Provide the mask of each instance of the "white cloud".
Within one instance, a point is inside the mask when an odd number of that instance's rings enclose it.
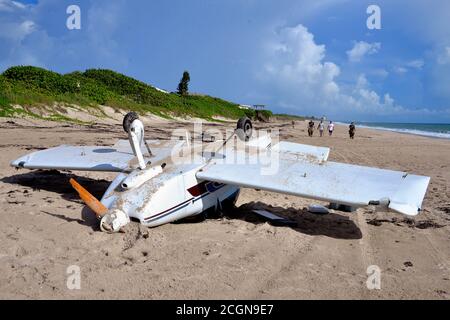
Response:
[[[404,74],[408,72],[408,69],[404,67],[400,66],[396,67],[393,68],[394,72],[401,75],[402,74]]]
[[[386,70],[382,68],[381,69],[377,69],[371,70],[369,71],[371,75],[373,75],[380,78],[385,78],[389,76],[389,72]]]
[[[360,41],[355,43],[352,49],[346,52],[349,60],[351,62],[358,62],[362,60],[364,56],[369,55],[371,55],[377,53],[381,48],[381,43],[369,43],[362,41]]]
[[[442,45],[435,48],[429,57],[429,67],[427,71],[427,79],[426,88],[427,92],[434,98],[440,99],[442,107],[447,107],[450,100],[450,89],[449,85],[450,79],[450,46],[446,45]]]
[[[88,39],[90,46],[96,54],[97,58],[101,61],[114,61],[114,64],[123,66],[127,64],[129,58],[120,51],[123,50],[115,38],[120,29],[120,20],[124,18],[122,14],[126,3],[124,0],[114,1],[96,1],[89,9],[87,16],[87,29],[89,34]],[[104,4],[108,2],[108,6]]]
[[[367,87],[368,83],[368,81],[365,75],[366,74],[360,74],[357,79],[356,84],[356,88],[361,89]]]
[[[441,51],[437,56],[437,62],[442,65],[450,63],[450,46],[445,46],[445,48],[441,49]]]
[[[420,59],[415,59],[417,60],[413,60],[406,63],[405,65],[408,67],[420,70],[422,69],[425,63],[424,60]]]
[[[15,41],[21,41],[27,36],[36,30],[36,26],[34,22],[30,20],[26,20],[21,22],[15,22],[3,23],[0,32],[0,38],[4,38],[9,39]]]
[[[385,93],[382,98],[379,94],[370,88],[370,84],[364,74],[360,74],[357,79],[356,83],[352,90],[345,95],[340,96],[343,103],[348,103],[343,107],[349,111],[361,114],[384,115],[391,115],[404,112],[404,108],[396,104],[394,100],[389,93]]]
[[[319,14],[332,12],[324,10],[346,0],[325,0],[325,2],[303,1],[297,6],[286,4],[280,17],[274,18],[271,11],[266,15],[258,12],[254,17],[265,21],[242,33],[242,39],[236,39],[235,33],[217,28],[218,34],[230,36],[232,43],[252,43],[249,50],[230,50],[216,57],[226,65],[227,59],[234,54],[243,58],[246,64],[237,73],[226,70],[224,80],[237,79],[238,73],[241,83],[229,81],[229,87],[210,85],[211,93],[231,99],[245,95],[249,89],[255,91],[250,101],[266,103],[275,109],[281,105],[300,114],[326,114],[334,117],[351,115],[390,114],[407,113],[405,109],[397,105],[391,95],[379,89],[375,91],[367,79],[376,81],[380,88],[380,80],[395,71],[403,72],[423,69],[423,73],[433,71],[434,64],[439,67],[437,52],[446,68],[436,68],[436,77],[442,87],[434,89],[441,96],[447,97],[448,83],[450,67],[450,38],[441,36],[440,40],[447,40],[433,45],[440,50],[428,55],[428,50],[423,50],[425,61],[420,59],[398,63],[398,71],[391,68],[388,56],[385,64],[379,64],[369,69],[364,65],[338,64],[330,59],[323,44],[318,43],[311,32],[301,25],[290,28],[281,28],[279,32],[270,34],[275,25],[285,25],[291,21],[312,21],[311,15],[320,19]],[[184,64],[193,70],[199,60],[194,49],[187,50],[186,60],[179,59],[174,63],[172,57],[179,46],[166,41],[156,41],[154,30],[167,30],[181,20],[169,21],[165,26],[160,24],[173,18],[165,17],[156,23],[150,23],[146,14],[154,5],[133,5],[124,1],[83,1],[82,31],[68,31],[64,29],[64,10],[55,9],[65,7],[55,0],[39,0],[38,5],[27,5],[25,9],[11,1],[0,0],[0,69],[17,64],[31,64],[44,66],[62,72],[91,67],[105,67],[131,74],[142,74],[142,69],[148,70],[150,80],[161,78],[169,82],[161,74],[173,72],[174,67]],[[347,52],[349,61],[362,61],[370,55],[380,51],[382,44],[359,41]],[[186,28],[193,32],[191,44],[197,39],[196,47],[201,47],[206,54],[215,44],[201,41],[202,32]],[[204,84],[213,77],[209,69],[197,67],[197,79],[203,78]],[[251,84],[252,68],[258,69],[262,85]],[[265,52],[250,50],[259,46],[262,39],[267,45]],[[285,8],[298,7],[288,18]],[[439,32],[450,33],[449,28],[439,28]],[[297,13],[309,16],[299,20]],[[363,72],[368,76],[357,75],[353,72]],[[165,32],[176,37],[178,33]],[[339,40],[350,41],[344,37]]]
[[[32,36],[39,31],[39,26],[35,23],[31,5],[25,5],[18,2],[7,0],[0,0],[0,71],[10,66],[19,64],[26,65],[30,64],[39,65],[43,65],[39,61],[34,52],[36,48],[25,48],[24,46],[25,40]]]
[[[0,13],[1,11],[6,12],[12,12],[16,10],[17,9],[25,9],[26,7],[27,6],[19,2],[8,0],[0,0]]]
[[[334,79],[341,73],[339,67],[335,64],[331,62],[323,61],[325,56],[325,46],[315,44],[314,37],[302,24],[295,27],[288,27],[283,29],[276,35],[274,40],[267,46],[268,52],[268,61],[266,62],[263,74],[263,78],[275,86],[282,94],[290,92],[294,92],[296,97],[303,102],[316,103],[323,104],[323,102],[330,99],[339,93],[339,88]]]
[[[330,61],[326,61],[326,47],[316,43],[313,35],[302,24],[295,27],[283,28],[267,46],[268,55],[263,74],[259,77],[268,84],[273,95],[279,98],[273,103],[284,108],[303,114],[325,115],[336,118],[354,117],[354,119],[369,116],[398,116],[410,112],[396,103],[389,93],[379,94],[371,89],[371,85],[364,74],[359,74],[353,83],[341,86],[338,81],[340,70],[339,66]],[[377,71],[383,76],[387,76],[387,71],[383,69]],[[379,46],[375,44],[374,49],[366,50],[365,54],[374,50],[378,50]]]
[[[0,0],[0,12],[3,12],[0,18],[0,37],[5,39],[19,42],[32,33],[36,30],[36,25],[32,18],[30,18],[30,10],[26,10],[31,7],[18,2],[9,0]]]
[[[6,8],[10,11],[0,12],[0,72],[13,65],[33,65],[55,69],[59,65],[59,71],[63,72],[95,66],[100,66],[117,70],[127,65],[130,56],[124,52],[128,49],[119,45],[118,37],[120,21],[123,17],[123,11],[126,3],[122,0],[118,0],[110,4],[108,0],[99,0],[91,4],[82,6],[82,18],[83,22],[81,30],[71,31],[65,28],[65,7],[54,0],[41,0],[35,5],[23,5],[7,0],[0,0],[0,8]],[[62,8],[60,26],[56,28],[53,21],[46,21],[50,11],[55,11],[55,6]],[[51,20],[60,16],[49,16]],[[67,67],[70,63],[75,67]]]
[[[397,74],[401,75],[405,74],[409,71],[413,69],[418,71],[422,70],[422,69],[425,64],[424,60],[420,59],[416,59],[416,60],[409,61],[405,63],[400,65],[393,68],[393,71]]]

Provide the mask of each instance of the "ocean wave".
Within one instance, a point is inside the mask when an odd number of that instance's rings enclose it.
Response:
[[[422,136],[438,138],[450,139],[450,131],[441,132],[429,131],[419,130],[415,129],[401,128],[389,128],[380,126],[358,125],[356,127],[363,128],[379,130],[409,134],[417,135]],[[343,125],[347,125],[349,124],[343,123],[338,123]]]

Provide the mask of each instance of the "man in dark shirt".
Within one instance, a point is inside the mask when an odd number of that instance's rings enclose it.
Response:
[[[308,133],[309,137],[312,137],[314,132],[314,128],[315,124],[313,120],[309,120],[311,121],[308,124]]]
[[[350,139],[354,139],[355,133],[356,128],[354,122],[352,122],[349,126],[349,133]]]

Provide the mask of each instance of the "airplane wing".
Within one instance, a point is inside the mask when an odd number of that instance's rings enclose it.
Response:
[[[63,145],[57,147],[35,152],[24,156],[11,162],[11,166],[18,168],[35,169],[77,170],[86,171],[97,171],[120,172],[126,169],[129,163],[134,157],[133,153],[120,152],[113,148],[109,147],[83,146],[71,146]]]
[[[262,164],[269,163],[274,164],[273,160],[261,158],[256,162],[247,161],[246,164],[229,163],[225,160],[212,162],[205,167],[196,174],[197,179],[212,181],[244,187],[265,190],[348,205],[357,207],[372,204],[385,204],[391,209],[400,213],[413,216],[418,214],[429,183],[430,177],[413,175],[401,172],[347,164],[332,162],[309,160],[305,158],[294,158],[283,153],[277,160],[277,169],[273,172]]]
[[[35,169],[43,169],[91,171],[120,172],[130,168],[135,157],[127,140],[119,140],[113,147],[97,146],[74,146],[64,145],[31,153],[15,160],[11,162],[11,166],[18,168]],[[179,141],[172,142],[172,141],[163,142],[152,140],[148,142],[152,151],[156,155],[146,159],[155,162],[169,156],[174,145],[180,144]],[[146,150],[143,145],[142,150]]]

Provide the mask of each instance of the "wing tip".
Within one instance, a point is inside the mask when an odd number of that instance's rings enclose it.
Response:
[[[420,213],[421,209],[421,208],[411,204],[406,203],[390,202],[389,206],[387,207],[392,210],[399,213],[409,216],[416,216]]]
[[[26,163],[26,162],[20,158],[21,159],[14,160],[10,162],[10,166],[16,168],[24,168],[24,167]]]

